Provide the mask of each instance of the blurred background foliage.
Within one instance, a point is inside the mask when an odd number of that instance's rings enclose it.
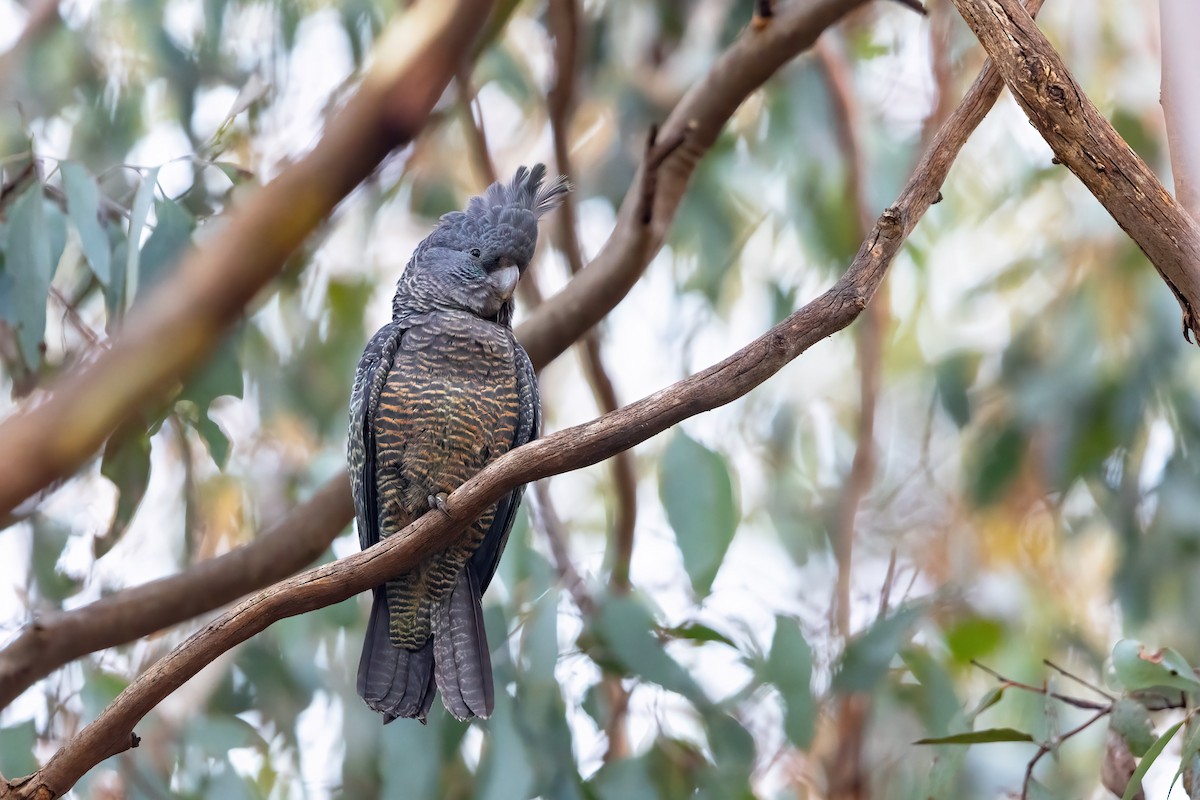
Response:
[[[1144,257],[1047,149],[1005,96],[967,146],[936,204],[896,261],[880,303],[881,389],[874,403],[877,468],[857,513],[847,631],[835,621],[837,519],[857,447],[861,395],[854,329],[819,345],[754,393],[636,449],[638,515],[630,595],[607,589],[615,498],[604,464],[550,481],[550,510],[530,499],[485,606],[499,688],[494,718],[466,727],[436,707],[428,725],[379,725],[352,690],[366,598],[285,621],[220,659],[138,725],[142,746],[95,769],[76,790],[83,797],[727,798],[842,797],[837,765],[853,751],[864,796],[988,798],[1020,790],[1032,743],[914,746],[916,740],[1008,727],[1044,742],[1080,723],[1085,712],[1032,692],[999,694],[974,659],[1031,686],[1067,680],[1042,664],[1047,658],[1096,683],[1112,685],[1109,651],[1123,635],[1173,646],[1183,659],[1200,660],[1195,614],[1200,574],[1200,399],[1195,363],[1179,339],[1178,308]],[[189,244],[220,235],[228,204],[306,150],[347,91],[394,4],[388,0],[70,0],[42,20],[43,4],[0,0],[0,351],[5,415],[35,401],[54,375],[89,360]],[[469,77],[448,92],[425,132],[352,195],[256,305],[211,362],[153,414],[115,436],[90,468],[22,508],[0,537],[0,632],[7,638],[41,610],[70,608],[241,545],[343,466],[345,408],[354,365],[369,334],[386,319],[394,280],[432,220],[486,185],[475,128],[480,122],[498,172],[553,157],[545,97],[553,78],[553,45],[543,2],[507,2]],[[663,252],[600,331],[608,369],[622,401],[633,400],[725,355],[813,296],[847,266],[859,242],[860,206],[872,217],[894,198],[922,147],[982,64],[980,50],[945,0],[931,0],[929,19],[875,2],[824,38],[824,57],[801,56],[746,102],[698,169]],[[753,14],[750,0],[588,0],[570,138],[584,257],[600,249],[637,165],[645,134],[706,71]],[[1160,176],[1168,172],[1159,99],[1155,4],[1050,0],[1041,21],[1092,97]],[[0,713],[0,771],[11,778],[31,771],[154,660],[196,628],[194,623],[66,666]],[[1038,762],[1034,789],[1046,796],[1098,796],[1106,734],[1098,724]],[[597,406],[571,353],[541,376],[548,431],[594,417]],[[568,279],[548,224],[532,279],[547,296]],[[858,154],[849,158],[830,63],[848,73]],[[570,592],[543,529],[557,516],[582,587]],[[1151,769],[1152,796],[1164,796],[1180,752]],[[354,551],[348,529],[325,558]]]

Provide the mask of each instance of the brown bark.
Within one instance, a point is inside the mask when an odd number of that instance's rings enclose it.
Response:
[[[86,654],[135,640],[179,622],[224,606],[263,586],[285,578],[321,555],[354,514],[347,480],[332,481],[261,534],[254,542],[220,556],[196,564],[178,574],[117,592],[77,609],[46,614],[24,628],[15,640],[0,651],[0,709],[7,706],[26,689],[62,665]]]
[[[1190,342],[1200,329],[1195,310],[1200,309],[1200,224],[1193,220],[1164,188],[1141,158],[1127,145],[1076,83],[1065,63],[1017,0],[953,0],[955,6],[988,52],[1022,109],[1050,146],[1058,160],[1067,166],[1103,205],[1127,234],[1139,245],[1175,295],[1183,311],[1183,334]]]
[[[234,209],[211,244],[187,254],[171,279],[138,303],[107,352],[59,382],[45,400],[0,424],[0,518],[44,485],[75,470],[93,456],[106,437],[122,423],[161,400],[212,352],[226,329],[240,317],[246,304],[281,270],[287,258],[329,213],[393,148],[413,138],[458,67],[458,53],[465,53],[481,28],[490,7],[488,0],[427,0],[415,6],[383,35],[374,65],[345,107],[331,120],[321,141],[309,154]]]
[[[648,224],[637,220],[642,210],[641,171],[626,196],[619,211],[617,228],[596,257],[561,292],[548,300],[520,328],[521,337],[537,343],[528,351],[535,363],[546,363],[564,351],[603,318],[632,288],[662,245],[697,162],[713,144],[724,125],[745,98],[798,53],[812,45],[820,33],[850,11],[864,4],[862,0],[817,0],[807,3],[794,3],[776,12],[767,25],[747,28],[720,57],[706,76],[683,97],[661,127],[659,141],[670,142],[684,137],[684,144],[663,164]]]
[[[195,594],[191,571],[209,569],[201,565],[156,582],[144,593],[134,590],[116,593],[99,610],[96,603],[42,620],[38,639],[47,645],[46,653],[23,643],[25,633],[0,654],[0,709],[45,674],[83,654],[70,644],[70,631],[98,625],[117,611],[124,621],[121,630],[95,632],[92,650],[115,646],[220,607],[285,575],[293,573],[312,561],[305,548],[281,549],[273,577],[259,574],[229,585],[229,591]],[[589,299],[584,291],[567,291],[546,302],[549,308],[581,301],[604,316],[623,298],[646,266],[630,261],[619,263],[611,259],[595,262],[584,271],[597,294]],[[314,531],[310,543],[315,547],[321,534],[328,543],[352,519],[347,476],[339,473],[326,482],[311,501],[286,518],[298,522],[298,515],[327,521],[328,527],[322,532]],[[739,57],[719,59],[703,84],[720,88],[708,96],[726,116],[719,118],[722,125],[744,97],[730,98],[727,93],[736,87],[748,94],[762,82],[714,75],[720,69],[733,68],[736,74],[744,72],[755,53],[744,44],[746,34],[735,43]],[[565,349],[564,337],[582,335],[583,331],[568,320],[564,326],[547,317],[540,323],[522,327],[518,332],[538,371]],[[785,55],[792,58],[805,43],[816,39],[811,26],[831,23],[827,6],[838,5],[826,2],[805,13],[793,12],[783,21],[775,20],[772,25],[787,25],[784,36],[796,47]],[[619,243],[637,239],[634,228],[647,228],[634,213],[621,221],[604,250],[620,251]],[[693,115],[712,121],[714,111],[701,106],[699,99],[686,97],[671,118]],[[655,192],[648,197],[657,214],[675,213],[680,197],[660,203]],[[220,569],[233,573],[241,569],[242,549],[229,554]],[[643,206],[647,170],[629,192]],[[286,543],[287,531],[282,523],[268,537]],[[674,182],[675,191],[683,192],[687,183]],[[189,597],[186,606],[174,599],[185,595]],[[842,2],[843,11],[858,4]],[[776,54],[776,67],[785,57]],[[659,218],[653,224],[665,226],[666,222]],[[263,545],[274,552],[277,545]]]
[[[558,432],[506,454],[457,489],[446,501],[445,512],[432,512],[370,549],[290,578],[251,597],[206,626],[150,668],[34,775],[0,787],[0,798],[52,798],[60,795],[103,758],[132,746],[134,725],[162,700],[220,654],[268,627],[272,622],[347,599],[418,563],[424,556],[441,548],[467,522],[515,485],[590,465],[647,439],[690,416],[726,404],[756,387],[813,344],[849,325],[866,306],[908,234],[936,197],[950,166],[967,137],[993,103],[1002,83],[989,69],[982,74],[922,160],[894,206],[884,211],[847,271],[831,288],[729,358],[650,396],[586,424]]]

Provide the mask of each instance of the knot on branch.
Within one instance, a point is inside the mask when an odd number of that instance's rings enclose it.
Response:
[[[905,211],[901,206],[896,205],[887,207],[881,214],[877,223],[878,234],[880,238],[893,239],[903,236],[904,228]]]

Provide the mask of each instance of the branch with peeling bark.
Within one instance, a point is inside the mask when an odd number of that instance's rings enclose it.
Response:
[[[34,775],[0,787],[0,798],[54,798],[65,792],[98,762],[133,745],[135,724],[161,701],[219,655],[279,620],[344,600],[416,565],[423,557],[441,548],[466,523],[513,486],[595,463],[647,439],[696,414],[727,404],[762,383],[809,347],[847,326],[863,311],[911,229],[933,202],[959,149],[994,101],[1002,84],[993,71],[985,70],[934,142],[896,202],[881,215],[848,270],[830,289],[727,359],[650,396],[586,424],[559,432],[512,451],[491,464],[448,497],[444,512],[428,513],[396,535],[365,551],[297,575],[255,595],[203,628],[144,673]]]
[[[1063,60],[1017,0],[951,0],[990,55],[1022,109],[1061,162],[1077,176],[1147,256],[1176,297],[1183,311],[1183,334],[1190,342],[1200,329],[1200,226],[1164,188],[1143,160],[1123,140],[1078,85]]]
[[[748,31],[741,36],[699,84],[707,93],[689,92],[667,121],[677,141],[688,128],[687,120],[699,120],[681,155],[666,162],[673,170],[671,179],[658,182],[655,192],[647,196],[644,182],[654,180],[654,171],[644,168],[626,196],[626,205],[653,207],[652,225],[641,225],[637,213],[624,214],[601,254],[563,292],[547,301],[517,333],[539,371],[595,324],[569,314],[571,309],[583,307],[598,321],[625,296],[649,263],[648,250],[631,246],[638,241],[650,242],[650,229],[666,231],[686,188],[688,176],[706,147],[698,137],[703,132],[709,144],[742,100],[763,82],[766,76],[813,42],[822,30],[864,0],[821,0],[773,18],[771,35],[761,52],[753,48],[761,34]],[[127,595],[138,601],[124,603],[128,590],[114,594],[101,605],[94,604],[42,619],[38,640],[47,644],[44,653],[22,643],[25,633],[0,654],[0,708],[40,677],[86,653],[71,645],[69,631],[86,629],[107,619],[108,608],[119,606],[122,628],[91,640],[97,649],[126,643],[149,633],[215,609],[286,574],[293,573],[312,561],[301,547],[283,552],[274,566],[279,571],[269,576],[259,573],[226,592],[196,595],[185,588],[194,585],[191,573],[208,569],[203,564],[145,587],[145,593]],[[324,537],[329,541],[352,520],[347,477],[340,473],[329,480],[310,501],[284,520],[298,521],[298,514],[327,521]],[[237,570],[245,548],[227,554],[221,569]],[[188,604],[174,603],[171,599],[188,594]]]

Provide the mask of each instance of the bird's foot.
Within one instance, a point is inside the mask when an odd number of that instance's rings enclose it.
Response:
[[[428,502],[431,510],[435,509],[440,511],[449,517],[449,512],[447,508],[446,503],[448,496],[445,492],[439,492],[428,496]]]

